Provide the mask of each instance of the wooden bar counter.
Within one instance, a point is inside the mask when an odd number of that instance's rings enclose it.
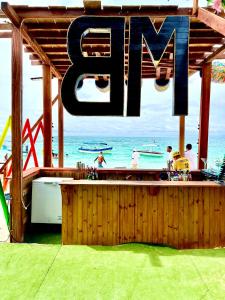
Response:
[[[112,180],[75,180],[61,183],[62,197],[62,240],[63,244],[108,245],[114,245],[131,242],[138,242],[168,245],[179,249],[188,248],[204,248],[225,247],[225,187],[214,182],[202,181],[179,182],[169,181],[138,181]]]

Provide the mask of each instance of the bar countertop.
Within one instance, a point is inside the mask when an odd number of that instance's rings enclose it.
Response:
[[[99,186],[97,185],[114,186],[144,186],[171,187],[175,186],[182,187],[225,187],[225,186],[213,181],[142,181],[120,180],[67,180],[60,182],[60,185],[64,185],[63,186],[67,185],[71,186],[76,185],[92,185]]]

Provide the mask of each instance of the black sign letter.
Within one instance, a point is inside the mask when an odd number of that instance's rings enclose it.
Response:
[[[123,116],[124,102],[124,27],[125,21],[124,17],[92,17],[84,16],[76,19],[72,22],[68,31],[68,53],[73,65],[70,66],[65,75],[62,84],[61,94],[63,104],[69,113],[73,115],[94,116]],[[76,95],[75,87],[78,80],[83,74],[94,75],[101,75],[110,74],[110,102],[108,103],[79,102]],[[111,57],[83,57],[81,49],[81,42],[82,36],[89,28],[108,29],[111,31]]]

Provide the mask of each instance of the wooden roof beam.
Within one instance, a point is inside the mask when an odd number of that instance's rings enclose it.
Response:
[[[224,42],[224,38],[222,37],[191,37],[189,41],[190,46],[191,45],[197,45],[201,46],[204,45],[208,45],[223,44]],[[43,47],[48,47],[54,45],[58,45],[54,47],[58,47],[59,44],[62,48],[66,46],[66,37],[64,38],[36,38],[37,43]],[[90,46],[101,46],[101,45],[105,47],[110,46],[109,42],[111,41],[108,39],[91,39],[85,38],[82,44],[83,48],[83,45]],[[171,45],[173,44],[168,44]]]
[[[67,48],[66,44],[59,48],[51,47],[43,47],[46,54],[51,55],[62,55],[67,54]],[[83,51],[87,51],[88,53],[97,52],[103,53],[107,55],[107,53],[110,54],[110,48],[109,46],[105,47],[97,46],[96,45],[92,47],[87,45],[85,45],[82,49]],[[194,45],[190,45],[189,50],[190,54],[191,53],[212,52],[216,50],[214,48],[213,50],[213,45],[198,46]],[[34,53],[33,49],[31,48],[27,45],[25,49],[25,52],[30,53]],[[173,46],[170,46],[166,48],[165,52],[167,53],[173,51]],[[148,51],[146,47],[144,47],[143,52],[145,53],[149,52]],[[124,46],[127,48],[128,48],[128,46]]]
[[[218,59],[219,56],[224,53],[225,49],[225,43],[224,45],[220,47],[210,55],[202,62],[204,63],[208,63],[213,61],[214,59]]]
[[[0,38],[11,38],[12,36],[12,32],[1,32],[0,30]]]
[[[101,0],[83,0],[83,4],[84,6],[85,12],[89,13],[90,11],[91,13],[101,10]]]
[[[9,23],[4,23],[0,24],[0,30],[5,30],[3,31],[8,30],[9,31],[10,30],[11,32],[12,28],[12,25]]]
[[[13,8],[14,7],[10,6],[7,2],[2,2],[1,4],[1,8],[5,15],[10,19],[14,26],[20,30],[22,36],[26,41],[33,49],[38,56],[39,56],[43,63],[49,65],[51,68],[52,73],[58,78],[62,78],[61,74],[59,73],[51,62],[48,57],[43,51],[36,41],[32,39],[28,33],[27,26],[22,24],[22,20],[17,14]]]
[[[199,1],[197,0],[193,0],[193,5],[192,14],[196,16],[198,11],[198,6],[199,2],[198,4]]]
[[[176,6],[145,6],[140,6],[138,11],[133,8],[133,6],[122,6],[113,7],[103,6],[101,10],[97,9],[96,13],[92,11],[92,15],[105,16],[144,16],[161,17],[165,17],[169,15],[187,15],[192,16],[192,8],[188,7],[183,9],[183,7],[179,8]],[[69,7],[49,7],[40,7],[18,6],[13,6],[13,7],[17,13],[17,15],[23,19],[31,19],[29,18],[38,19],[67,19],[73,19],[83,15],[88,14],[83,8]]]
[[[225,36],[225,19],[205,9],[201,8],[198,9],[198,14],[197,16],[199,20],[215,30],[220,33],[224,36]]]

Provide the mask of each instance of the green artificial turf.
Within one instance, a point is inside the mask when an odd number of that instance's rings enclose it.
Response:
[[[110,247],[96,246],[67,246],[43,244],[0,244],[0,299],[80,299],[116,299],[120,300],[125,299],[192,299],[225,299],[225,249],[201,250],[177,250],[166,247],[153,246],[141,244],[129,244]]]

